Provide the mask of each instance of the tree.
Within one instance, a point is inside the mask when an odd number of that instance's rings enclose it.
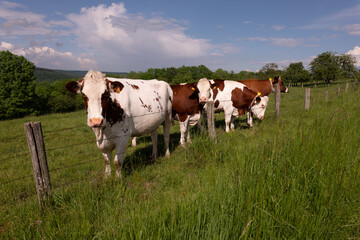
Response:
[[[17,56],[8,51],[1,51],[0,54],[0,116],[0,120],[22,117],[34,113],[34,104],[36,96],[35,91],[35,80],[34,73],[35,65],[22,56]]]
[[[356,60],[357,59],[353,56],[345,53],[345,54],[338,56],[338,62],[340,67],[340,71],[342,78],[347,79],[358,79],[360,76],[359,72],[355,66]]]
[[[272,78],[276,76],[279,76],[281,72],[278,67],[279,66],[275,63],[266,63],[259,71],[260,77],[263,78]]]
[[[304,67],[302,62],[299,62],[295,63],[290,63],[288,67],[285,69],[284,74],[284,79],[285,79],[290,82],[295,83],[297,86],[297,83],[301,83],[310,81],[310,73]]]
[[[320,54],[310,63],[310,67],[312,74],[315,79],[325,81],[325,83],[329,83],[338,79],[341,75],[340,67],[338,63],[338,58],[337,58],[335,53],[331,52],[328,51]]]
[[[229,79],[230,77],[230,73],[227,71],[220,68],[218,69],[212,74],[212,78],[215,79]]]

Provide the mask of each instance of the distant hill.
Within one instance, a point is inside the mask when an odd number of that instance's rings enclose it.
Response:
[[[37,82],[42,82],[46,81],[49,82],[60,81],[66,79],[82,78],[87,72],[88,71],[83,71],[59,70],[49,69],[36,67],[34,73]],[[113,75],[119,75],[119,76],[127,74],[126,72],[104,72],[104,73]]]

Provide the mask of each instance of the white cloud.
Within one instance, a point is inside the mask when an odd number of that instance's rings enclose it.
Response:
[[[68,69],[71,70],[84,69],[97,68],[97,63],[89,57],[85,57],[75,56],[70,52],[61,52],[57,51],[52,48],[44,46],[45,47],[34,47],[24,48],[18,47],[13,44],[5,42],[1,42],[0,50],[7,50],[11,51],[15,55],[23,56],[28,59],[32,62],[37,66],[48,68]]]
[[[153,58],[156,63],[156,59],[171,59],[194,58],[205,56],[208,54],[212,47],[208,40],[195,38],[189,36],[184,33],[186,29],[175,20],[171,19],[166,19],[156,16],[152,18],[146,18],[140,15],[134,15],[127,13],[123,3],[114,3],[109,6],[104,5],[88,8],[82,8],[80,14],[71,14],[67,16],[70,21],[72,21],[75,26],[74,32],[78,41],[81,45],[95,49],[101,55],[111,58],[118,59],[120,63],[124,63],[129,59],[139,59],[140,63],[144,58],[149,59]]]
[[[346,25],[342,28],[345,30],[351,35],[360,36],[360,24],[352,24],[350,25]]]
[[[275,25],[271,27],[273,30],[278,31],[285,29],[285,25]]]
[[[294,47],[299,45],[303,43],[303,41],[302,39],[286,38],[270,38],[271,42],[271,45],[275,46],[286,47]]]
[[[352,50],[348,51],[347,54],[350,54],[355,57],[357,62],[354,64],[358,67],[360,67],[360,48],[359,46],[355,46]]]
[[[27,11],[24,11],[24,6],[20,4],[7,2],[0,2],[0,20],[2,19],[0,26],[0,36],[4,36],[8,37],[12,36],[29,35],[55,35],[64,34],[63,31],[56,30],[56,27],[61,26],[59,27],[68,26],[70,24],[63,21],[53,21],[47,22],[45,19],[46,16]]]

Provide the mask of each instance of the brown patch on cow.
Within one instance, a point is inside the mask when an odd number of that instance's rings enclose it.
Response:
[[[215,108],[217,108],[218,107],[220,103],[219,100],[216,100],[214,104]]]
[[[139,96],[139,99],[141,103],[141,107],[148,109],[148,112],[152,112],[152,106],[150,105],[145,104]]]
[[[241,89],[237,87],[233,89],[231,93],[231,99],[233,107],[234,107],[238,110],[239,114],[243,115],[249,108],[255,96],[257,96],[257,94],[248,88],[246,87],[244,87],[242,91]]]
[[[124,111],[121,107],[120,103],[115,99],[113,100],[108,94],[107,96],[106,92],[103,94],[104,100],[102,100],[102,109],[103,107],[102,115],[111,126],[118,122],[121,122],[124,118]]]
[[[138,86],[134,84],[130,84],[131,87],[136,90],[139,90],[139,87]]]
[[[169,98],[169,100],[172,104],[172,99],[170,95]]]
[[[272,87],[272,83],[268,80],[262,80],[252,79],[248,79],[250,80],[245,80],[237,81],[243,84],[256,93],[259,92],[261,93],[260,97],[267,96],[272,93],[273,89]]]
[[[213,100],[215,100],[219,90],[222,91],[224,90],[224,85],[225,87],[224,80],[217,79],[213,79],[214,83],[210,85],[212,86],[211,87],[213,94]]]
[[[170,85],[170,86],[173,91],[172,113],[173,117],[177,114],[179,119],[182,123],[183,122],[187,119],[188,116],[193,115],[200,112],[203,106],[199,104],[198,90],[195,83],[185,83],[187,84],[179,85]]]

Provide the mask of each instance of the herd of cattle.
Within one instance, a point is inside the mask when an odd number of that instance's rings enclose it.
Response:
[[[153,159],[157,154],[157,132],[159,125],[163,125],[163,133],[165,142],[166,156],[170,156],[169,145],[171,123],[174,119],[180,121],[180,144],[185,145],[185,138],[190,141],[189,127],[198,124],[207,101],[214,101],[215,112],[224,111],[226,132],[234,129],[234,119],[239,116],[247,114],[249,126],[253,126],[252,119],[253,113],[258,119],[263,119],[268,102],[268,96],[274,89],[275,84],[279,84],[281,92],[289,92],[279,76],[268,80],[249,80],[235,81],[214,79],[210,80],[203,78],[197,82],[174,85],[170,85],[164,81],[154,80],[140,80],[111,78],[98,71],[90,70],[82,80],[69,82],[66,86],[67,90],[73,93],[82,94],[87,113],[87,125],[92,128],[96,136],[97,146],[103,154],[105,163],[105,176],[111,175],[111,169],[110,162],[113,150],[115,149],[114,163],[116,167],[116,176],[121,178],[121,168],[124,158],[125,151],[130,138],[147,134],[151,135],[153,147]]]

